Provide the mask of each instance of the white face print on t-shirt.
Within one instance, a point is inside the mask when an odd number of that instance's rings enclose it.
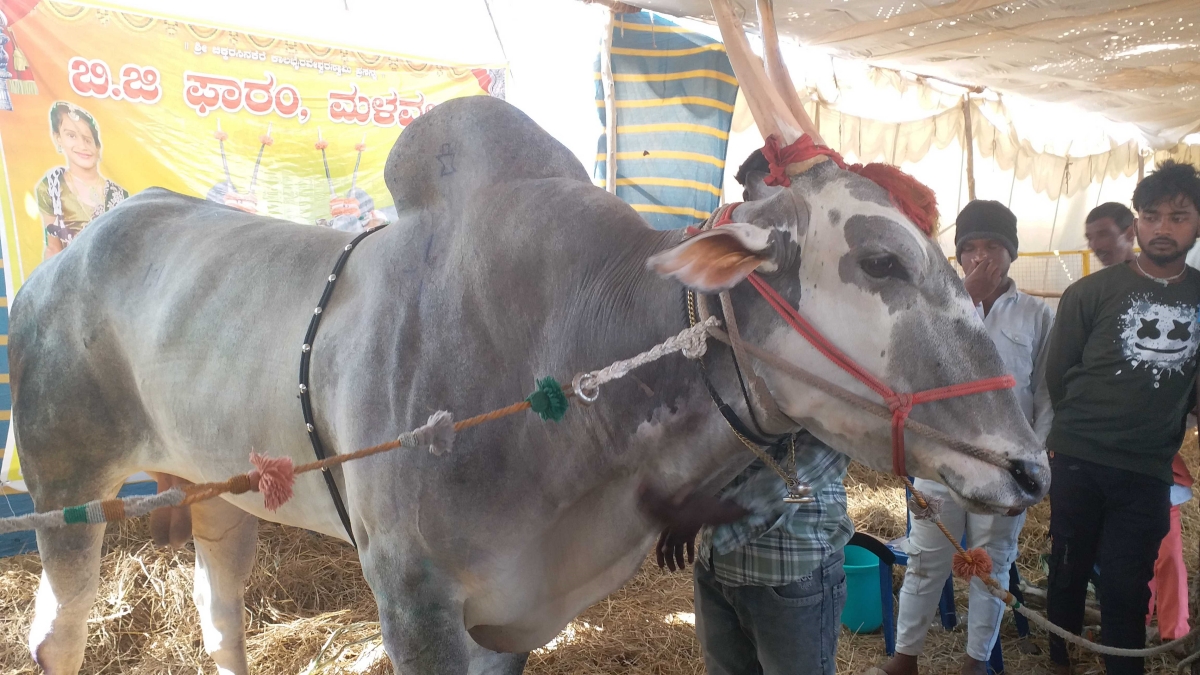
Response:
[[[1140,367],[1149,368],[1155,376],[1155,388],[1163,375],[1169,376],[1173,373],[1183,374],[1183,367],[1194,358],[1200,341],[1200,327],[1197,323],[1197,306],[1182,303],[1176,304],[1164,304],[1152,301],[1145,295],[1135,295],[1130,298],[1130,305],[1119,321],[1124,356],[1133,370]]]

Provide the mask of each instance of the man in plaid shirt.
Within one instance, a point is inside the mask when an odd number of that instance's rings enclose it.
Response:
[[[644,488],[642,506],[665,526],[657,547],[658,564],[683,569],[685,549],[690,560],[697,531],[700,539],[694,570],[694,598],[697,634],[703,648],[706,670],[711,675],[835,675],[840,616],[846,597],[843,549],[853,534],[842,480],[850,460],[803,430],[792,439],[763,450],[776,463],[811,488],[811,504],[784,503],[789,490],[781,477],[757,458],[715,498],[693,494],[679,501]],[[751,155],[737,173],[737,180],[748,188],[744,199],[751,200],[750,186],[760,186],[770,168],[760,150]]]
[[[849,459],[802,430],[795,438],[796,476],[812,489],[813,503],[792,505],[783,501],[788,493],[783,479],[757,459],[715,498],[692,495],[680,501],[646,491],[642,498],[647,511],[667,525],[657,547],[659,563],[673,569],[684,566],[684,550],[690,552],[698,530],[701,537],[694,566],[696,627],[709,675],[834,675],[840,616],[846,597],[843,548],[853,534],[842,481]],[[791,468],[790,447],[785,443],[765,450],[779,466]]]

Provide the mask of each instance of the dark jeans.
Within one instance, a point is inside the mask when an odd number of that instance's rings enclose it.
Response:
[[[843,567],[844,555],[840,551],[827,557],[819,569],[795,582],[782,586],[728,586],[717,580],[713,572],[698,561],[694,567],[696,626],[708,675],[835,675],[837,642],[840,629],[840,615],[846,599],[846,585]]]
[[[1159,479],[1058,454],[1051,459],[1052,478],[1050,494],[1052,547],[1050,565],[1047,616],[1052,622],[1078,635],[1082,629],[1087,583],[1098,559],[1101,570],[1098,592],[1101,603],[1101,635],[1104,645],[1137,649],[1145,646],[1145,621],[1150,595],[1148,584],[1152,578],[1161,540],[1169,530],[1170,486]],[[1105,657],[1107,675],[1140,675],[1145,671],[1143,658]],[[1069,663],[1064,640],[1050,636],[1051,659],[1058,664]]]

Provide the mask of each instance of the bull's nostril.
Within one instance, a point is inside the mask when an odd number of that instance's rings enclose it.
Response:
[[[1022,490],[1028,494],[1033,495],[1039,495],[1043,492],[1043,488],[1041,479],[1044,472],[1039,466],[1033,463],[1016,459],[1010,466],[1009,473]]]

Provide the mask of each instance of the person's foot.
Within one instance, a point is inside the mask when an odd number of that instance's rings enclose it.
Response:
[[[966,656],[960,672],[963,675],[987,675],[987,667],[986,662],[976,660],[968,656]]]
[[[897,652],[889,661],[879,668],[887,675],[918,675],[917,657],[904,654]]]

